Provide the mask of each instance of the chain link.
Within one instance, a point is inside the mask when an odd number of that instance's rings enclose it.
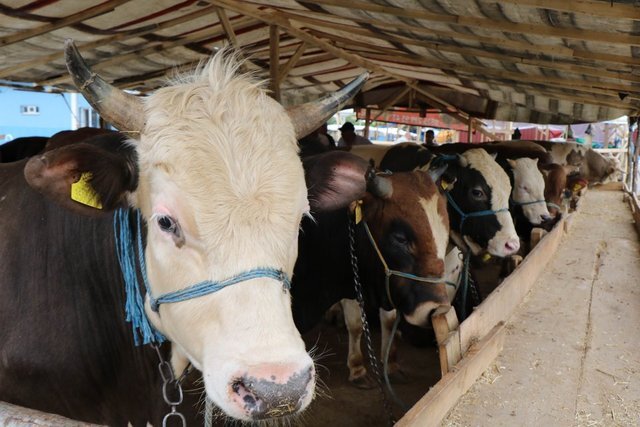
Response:
[[[372,343],[370,328],[366,317],[364,299],[362,291],[362,285],[359,276],[358,260],[355,250],[355,225],[352,215],[348,214],[348,222],[349,240],[351,261],[354,279],[354,286],[358,303],[360,307],[360,312],[362,325],[370,366],[373,371],[381,393],[385,409],[389,418],[390,425],[396,424],[391,404],[387,398],[384,388],[383,382],[379,367],[379,363],[375,355]]]
[[[176,407],[182,403],[183,399],[183,391],[181,385],[182,381],[190,371],[188,368],[177,380],[170,364],[163,356],[157,343],[151,343],[152,347],[156,352],[160,361],[158,365],[158,370],[163,381],[162,390],[163,398],[166,404],[170,406],[171,410],[163,417],[162,426],[165,427],[171,418],[177,418],[177,421],[184,427],[186,427],[186,419],[183,414],[178,411]],[[170,385],[174,389],[170,390]]]

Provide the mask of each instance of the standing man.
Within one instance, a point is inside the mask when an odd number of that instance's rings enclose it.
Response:
[[[363,145],[372,144],[372,142],[366,138],[362,136],[356,134],[354,125],[350,122],[345,122],[340,129],[342,137],[339,140],[337,146],[340,147],[347,147],[349,148],[354,145]]]
[[[425,141],[424,146],[429,147],[438,146],[438,145],[435,141],[435,135],[434,130],[430,129],[426,131],[425,137]]]

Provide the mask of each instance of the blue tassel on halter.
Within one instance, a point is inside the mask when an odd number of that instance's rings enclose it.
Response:
[[[118,209],[114,214],[114,220],[113,224],[117,256],[125,282],[126,300],[125,304],[126,314],[126,320],[132,324],[135,345],[148,344],[153,342],[158,343],[165,341],[165,337],[152,327],[146,315],[144,308],[144,301],[140,291],[136,265],[136,254],[135,245],[130,218],[130,210]],[[140,252],[141,270],[142,277],[146,279],[146,274],[144,262],[144,254]],[[138,229],[139,240],[138,245],[138,252],[142,251],[141,233]],[[141,228],[140,213],[136,211],[138,228]],[[145,287],[149,293],[145,279]]]

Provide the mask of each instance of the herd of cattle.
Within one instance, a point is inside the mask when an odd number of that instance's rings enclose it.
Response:
[[[367,375],[359,347],[361,323],[353,285],[355,263],[369,309],[379,310],[385,344],[390,340],[389,327],[398,313],[407,324],[427,329],[433,309],[453,304],[463,253],[479,259],[508,257],[524,250],[531,227],[552,225],[575,179],[598,183],[616,174],[615,164],[581,145],[526,141],[477,145],[451,144],[431,149],[412,144],[365,148],[300,156],[297,141],[319,126],[362,87],[366,75],[317,102],[284,110],[254,79],[236,74],[239,62],[227,51],[218,55],[196,73],[142,100],[112,87],[89,69],[71,42],[66,43],[66,60],[75,84],[99,113],[122,132],[88,129],[63,132],[45,140],[15,141],[0,152],[0,321],[0,400],[89,422],[112,425],[159,425],[170,407],[163,401],[157,351],[147,345],[137,346],[124,301],[130,298],[117,255],[113,213],[120,209],[138,210],[142,227],[131,232],[145,242],[138,274],[147,277],[149,289],[142,288],[145,314],[154,329],[168,339],[159,350],[178,374],[190,364],[200,372],[186,376],[187,387],[203,386],[208,398],[227,416],[247,421],[293,416],[304,410],[315,396],[316,372],[300,334],[317,325],[331,305],[342,302],[350,332],[349,379],[358,384]],[[221,282],[231,280],[235,285],[152,309],[149,296],[180,292],[204,281]],[[179,410],[193,423],[203,423],[197,395],[187,395]],[[97,205],[71,199],[73,184],[86,179]],[[279,270],[281,278],[245,274],[266,269]],[[392,360],[390,373],[400,369]]]

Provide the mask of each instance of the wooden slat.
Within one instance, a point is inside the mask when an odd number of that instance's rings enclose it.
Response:
[[[640,8],[631,4],[624,4],[620,2],[608,2],[588,0],[564,0],[560,1],[556,0],[500,0],[504,4],[512,4],[520,6],[526,6],[573,13],[580,13],[600,17],[614,18],[624,20],[640,20]]]
[[[549,261],[554,255],[564,234],[564,217],[556,224],[552,230],[526,257],[516,270],[503,281],[473,312],[459,327],[462,353],[466,351],[470,346],[472,342],[483,337],[497,324],[508,320],[518,305],[529,291]]]
[[[640,77],[632,74],[631,70],[627,73],[606,70],[604,64],[582,65],[562,62],[561,55],[554,55],[547,59],[553,53],[544,50],[548,47],[542,47],[538,53],[544,53],[544,57],[536,58],[532,57],[530,53],[536,53],[536,49],[532,49],[523,43],[519,43],[519,48],[508,53],[493,52],[489,49],[472,47],[452,43],[446,40],[428,41],[383,31],[351,25],[345,25],[298,14],[285,14],[289,18],[310,24],[312,28],[322,27],[323,31],[329,31],[335,29],[387,41],[400,43],[410,46],[418,46],[441,52],[449,52],[478,57],[484,57],[508,63],[531,65],[545,68],[589,75],[600,78],[605,77],[640,82]],[[492,39],[497,48],[503,51],[509,47],[508,39]],[[469,38],[478,43],[477,37],[451,32],[449,37],[454,40]],[[632,57],[620,57],[619,60],[625,63],[636,62]],[[417,27],[402,27],[403,31],[409,30],[414,31]],[[572,49],[569,56],[571,59],[575,53]]]
[[[429,12],[424,9],[405,8],[380,5],[359,0],[351,0],[347,2],[340,0],[316,0],[315,3],[351,9],[355,9],[391,15],[395,16],[461,25],[471,27],[478,27],[494,31],[504,31],[516,34],[532,34],[545,37],[557,37],[608,43],[628,45],[640,45],[640,36],[622,34],[614,32],[608,32],[591,29],[559,28],[547,25],[519,23],[483,18],[476,16],[449,15]]]
[[[214,28],[207,28],[193,33],[186,37],[176,40],[168,42],[163,42],[152,44],[143,49],[135,51],[122,55],[117,55],[113,56],[108,59],[92,64],[92,71],[96,71],[111,66],[121,64],[127,61],[143,57],[148,54],[166,51],[173,48],[183,46],[190,43],[195,43],[199,41],[207,39],[215,35],[223,36],[221,29],[217,26]],[[64,83],[69,83],[72,77],[65,75],[58,77],[39,81],[38,84],[42,86],[49,85],[53,86]]]
[[[484,70],[488,70],[493,74],[517,80],[524,80],[542,84],[551,82],[566,86],[598,89],[596,88],[609,89],[613,95],[621,92],[640,93],[640,85],[623,84],[606,81],[586,81],[576,70],[571,67],[561,70],[567,73],[577,73],[577,76],[558,77],[533,75],[528,72],[515,72],[492,68],[488,66],[475,66],[465,63],[452,62],[453,66],[447,67],[454,70],[458,67],[465,67],[476,69],[479,74]],[[474,57],[485,57],[500,61],[545,68],[556,69],[553,64],[543,61],[512,57],[472,48],[461,48],[457,46],[448,46],[444,44],[430,43],[403,37],[384,36],[367,30],[355,30],[351,32],[369,37],[376,38],[390,42],[394,42],[423,47],[432,50],[456,53],[463,56],[468,55]],[[425,58],[430,66],[439,68],[442,62],[431,56],[420,55],[420,57]],[[337,40],[339,35],[329,32],[321,31],[321,37]],[[375,46],[375,41],[371,40],[371,46]],[[563,69],[562,64],[558,68]]]
[[[407,78],[391,72],[357,55],[344,51],[323,40],[310,34],[295,26],[276,12],[269,12],[245,5],[225,0],[211,0],[212,3],[217,4],[230,10],[247,15],[266,22],[271,25],[278,25],[294,36],[302,40],[320,47],[324,50],[338,57],[345,59],[353,64],[377,73],[387,75],[405,83],[428,98],[446,114],[448,114],[460,121],[467,124],[468,118],[466,113],[460,111],[456,107],[412,83],[412,79]],[[484,133],[489,133],[481,126],[476,129]]]
[[[455,370],[448,373],[435,385],[396,423],[394,427],[422,427],[439,426],[441,421],[462,396],[473,384],[477,379],[495,359],[503,347],[505,333],[504,324],[501,322],[489,331],[486,336],[470,347],[464,357],[456,366]]]
[[[279,66],[279,45],[280,35],[278,27],[274,25],[270,25],[269,29],[270,33],[270,67],[269,65],[270,73],[270,86],[273,98],[279,102],[281,98],[280,95],[280,80],[278,74]]]
[[[76,427],[98,427],[98,425],[73,420],[55,414],[47,413],[6,403],[0,401],[0,425],[8,427],[12,426],[16,427],[21,426],[53,426]]]
[[[235,48],[239,48],[238,42],[233,28],[224,9],[219,7],[215,7],[219,20],[221,23],[225,33],[231,45]]]
[[[117,7],[132,0],[111,0],[66,17],[58,19],[51,23],[6,36],[0,38],[0,46],[5,46],[56,30],[106,13],[110,12]]]
[[[99,39],[94,41],[76,45],[81,52],[86,52],[98,47],[104,46],[114,42],[137,37],[141,37],[150,33],[163,30],[171,27],[185,23],[215,11],[215,6],[208,6],[200,10],[160,23],[138,28],[128,31],[119,32],[118,34]],[[38,57],[29,61],[24,61],[19,64],[5,68],[0,69],[0,78],[6,77],[24,70],[47,64],[60,59],[64,58],[64,52],[61,48],[60,50],[48,55]]]
[[[291,58],[287,62],[287,63],[280,67],[278,71],[279,83],[283,81],[289,73],[293,67],[295,67],[298,62],[305,51],[307,46],[305,42],[301,42]]]

